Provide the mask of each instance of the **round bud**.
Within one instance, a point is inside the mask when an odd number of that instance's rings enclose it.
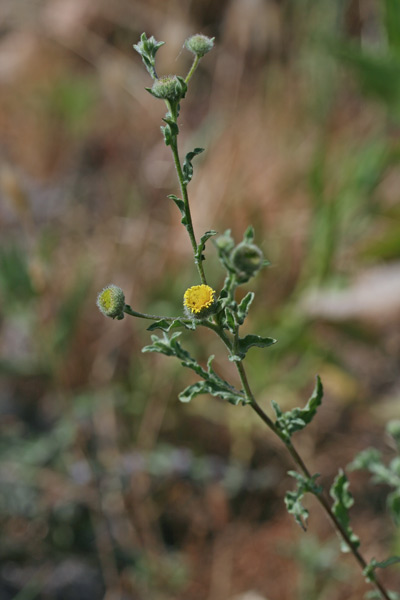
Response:
[[[169,75],[160,78],[155,81],[151,89],[152,95],[158,98],[166,100],[174,101],[179,100],[182,96],[182,85],[177,76],[173,75]]]
[[[201,58],[213,48],[214,44],[214,38],[210,38],[204,35],[200,34],[196,34],[187,39],[184,44],[187,49]]]
[[[120,320],[124,318],[125,297],[121,288],[111,283],[100,292],[97,298],[97,305],[100,311],[105,315],[114,319],[116,318]]]
[[[193,286],[186,290],[184,297],[184,309],[187,316],[196,319],[202,319],[207,317],[212,314],[215,310],[217,302],[216,301],[216,293],[210,286],[202,284],[203,285]]]
[[[263,265],[264,259],[262,252],[256,245],[241,241],[231,253],[231,258],[232,264],[237,274],[239,281],[244,282],[248,281],[252,277],[260,270]]]

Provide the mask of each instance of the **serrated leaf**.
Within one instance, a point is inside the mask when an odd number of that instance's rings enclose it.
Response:
[[[354,503],[353,497],[349,491],[349,482],[343,470],[340,470],[332,485],[330,490],[330,494],[334,501],[332,508],[332,511],[335,515],[348,535],[350,540],[356,548],[360,545],[360,541],[357,535],[352,530],[350,526],[350,519],[348,511]],[[350,551],[347,544],[342,541],[341,546],[342,552],[346,552]]]
[[[191,152],[187,153],[183,164],[182,168],[184,179],[184,184],[187,185],[191,180],[193,176],[193,168],[192,161],[194,157],[205,150],[202,148],[196,148]]]
[[[277,340],[267,337],[262,337],[257,335],[249,334],[243,338],[239,338],[237,346],[237,354],[243,358],[245,357],[248,350],[252,347],[266,348],[276,343]]]
[[[217,232],[213,230],[209,230],[201,237],[200,242],[197,246],[197,249],[195,255],[195,259],[196,263],[200,263],[199,262],[204,260],[205,258],[203,254],[203,253],[205,249],[206,242],[213,236],[217,235]]]

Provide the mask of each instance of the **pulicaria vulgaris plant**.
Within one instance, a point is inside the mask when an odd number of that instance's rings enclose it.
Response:
[[[306,493],[314,495],[329,517],[341,538],[342,550],[353,554],[368,581],[374,588],[369,594],[370,598],[400,599],[400,595],[387,590],[376,572],[377,568],[385,568],[400,561],[400,557],[392,556],[383,561],[372,560],[368,563],[359,551],[360,541],[351,528],[348,510],[353,503],[346,474],[341,468],[330,489],[331,501],[317,480],[320,474],[311,474],[292,442],[292,436],[311,423],[323,398],[323,386],[318,375],[313,393],[304,407],[283,412],[276,402],[271,402],[275,417],[271,418],[258,403],[252,392],[245,368],[246,354],[251,347],[267,348],[275,343],[275,339],[254,334],[241,335],[241,329],[254,299],[254,293],[249,291],[239,303],[236,299],[236,292],[239,286],[248,282],[269,264],[254,241],[254,230],[250,225],[244,233],[243,240],[236,244],[229,230],[215,240],[215,246],[226,275],[222,289],[218,292],[208,285],[203,265],[206,242],[218,233],[213,230],[206,231],[198,240],[194,232],[187,189],[193,176],[193,159],[204,150],[196,146],[182,161],[178,149],[179,126],[178,121],[181,103],[187,92],[190,81],[200,61],[214,47],[214,39],[198,34],[187,39],[183,46],[194,55],[192,66],[186,76],[172,75],[161,77],[157,75],[155,63],[156,54],[164,42],[157,42],[152,35],[149,39],[144,32],[134,48],[140,55],[153,83],[147,90],[154,98],[164,100],[167,109],[161,128],[165,144],[171,150],[180,189],[180,196],[170,195],[180,212],[182,225],[187,228],[199,281],[184,292],[182,315],[173,317],[148,314],[136,311],[126,304],[123,291],[114,284],[106,286],[98,295],[97,304],[103,315],[119,320],[123,319],[125,314],[152,321],[148,331],[161,331],[160,335],[152,334],[150,345],[143,348],[143,352],[154,352],[178,358],[183,366],[193,370],[199,376],[199,380],[182,391],[178,399],[187,403],[200,394],[209,394],[227,401],[234,405],[245,405],[251,408],[286,448],[292,458],[297,470],[288,472],[295,479],[296,487],[285,495],[285,505],[301,528],[306,529],[308,512],[301,502]],[[209,357],[206,367],[201,366],[180,343],[181,328],[195,332],[198,327],[207,327],[219,337],[238,372],[241,384],[240,390],[219,375],[212,366],[213,356]],[[393,490],[388,497],[388,508],[396,524],[400,525],[400,456],[395,457],[389,465],[384,465],[378,451],[372,448],[364,451],[351,463],[350,468],[370,470],[375,482],[388,484]],[[395,440],[400,452],[400,421],[392,421],[388,426],[388,431]]]

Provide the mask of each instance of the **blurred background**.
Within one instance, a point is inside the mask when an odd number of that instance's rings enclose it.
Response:
[[[180,314],[184,289],[198,282],[189,242],[175,205],[165,196],[178,192],[172,162],[158,129],[166,108],[143,89],[152,84],[133,46],[143,31],[166,43],[158,54],[158,74],[186,74],[192,58],[181,46],[186,37],[199,32],[216,37],[216,48],[202,60],[181,110],[181,152],[203,145],[207,151],[195,160],[195,174],[189,188],[196,232],[230,229],[238,242],[250,222],[271,266],[242,291],[257,291],[246,330],[279,339],[273,349],[250,351],[247,362],[250,378],[260,403],[269,412],[272,398],[284,409],[305,404],[319,372],[325,385],[325,401],[312,425],[295,442],[313,473],[320,472],[326,487],[359,450],[374,444],[389,461],[395,452],[384,432],[385,422],[400,415],[400,168],[400,14],[396,0],[113,0],[2,0],[0,7],[0,524],[0,600],[90,600],[344,600],[359,599],[367,588],[353,558],[340,556],[337,536],[313,499],[305,502],[311,513],[308,532],[304,534],[285,510],[283,496],[294,484],[286,473],[292,466],[288,456],[250,410],[202,396],[189,405],[180,405],[176,394],[195,379],[171,358],[140,353],[149,340],[146,322],[127,317],[119,322],[103,318],[95,306],[97,292],[111,281],[124,289],[128,303],[140,311],[171,315]],[[351,514],[367,560],[400,553],[400,536],[385,508],[387,488],[372,485],[367,475],[356,472],[349,477],[356,502]],[[183,334],[183,344],[202,361],[216,353],[215,369],[236,384],[235,371],[210,333]],[[221,288],[224,275],[209,242],[205,266],[211,286]],[[400,573],[396,565],[383,573],[389,588],[400,589]]]

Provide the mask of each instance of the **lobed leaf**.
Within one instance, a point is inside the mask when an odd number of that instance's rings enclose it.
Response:
[[[306,531],[309,512],[302,504],[302,499],[306,493],[312,493],[316,495],[320,494],[322,490],[321,486],[316,485],[315,481],[319,477],[319,473],[314,475],[308,479],[302,475],[294,471],[289,471],[288,474],[296,479],[297,485],[295,490],[287,492],[284,499],[288,512],[294,516],[295,520],[302,529]]]
[[[312,394],[304,408],[295,408],[290,411],[282,412],[276,402],[271,402],[277,418],[276,425],[277,427],[286,439],[290,439],[294,432],[301,430],[309,424],[313,419],[317,411],[317,409],[321,404],[323,396],[323,388],[321,380],[319,376],[316,377],[316,384]]]
[[[332,508],[332,511],[348,535],[351,542],[357,549],[360,544],[360,541],[357,535],[352,530],[350,526],[350,519],[348,511],[354,503],[353,497],[349,491],[349,482],[343,470],[340,470],[332,485],[330,490],[330,494],[334,501]],[[350,551],[346,543],[342,541],[341,546],[342,552],[346,552]]]

